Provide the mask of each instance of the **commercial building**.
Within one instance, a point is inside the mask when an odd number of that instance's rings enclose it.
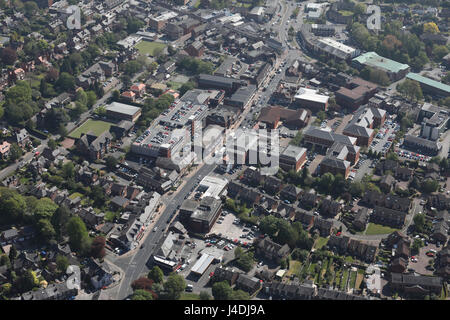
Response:
[[[188,199],[184,201],[180,209],[180,213],[179,214],[180,220],[186,227],[189,230],[196,233],[208,233],[219,216],[221,212],[222,205],[221,200],[211,197],[205,197],[199,201]]]
[[[304,108],[309,109],[313,112],[326,111],[328,107],[328,103],[329,97],[326,95],[319,94],[317,90],[306,88],[300,88],[294,97],[294,103],[300,107]]]
[[[208,175],[201,180],[197,189],[197,191],[202,193],[201,197],[200,198],[202,199],[207,197],[211,197],[216,199],[220,199],[220,197],[224,192],[225,191],[229,181],[226,179],[221,177]]]
[[[300,39],[303,45],[311,52],[317,55],[324,55],[330,58],[340,60],[348,60],[356,57],[360,54],[360,50],[353,48],[335,40],[335,39],[327,37],[317,37],[317,35],[330,35],[334,34],[334,30],[331,30],[330,27],[324,28],[323,26],[319,27],[315,24],[303,24],[300,30]]]
[[[352,63],[355,67],[360,68],[368,67],[385,72],[391,81],[397,81],[405,77],[409,73],[410,67],[409,65],[400,63],[390,59],[380,56],[374,52],[367,52],[353,59]]]
[[[200,74],[198,80],[198,84],[200,88],[207,89],[214,89],[225,90],[229,94],[234,92],[241,86],[246,82],[233,78],[215,75]]]
[[[413,151],[418,152],[432,156],[434,156],[438,154],[442,147],[442,145],[437,141],[433,141],[426,139],[406,134],[403,141],[403,146],[408,149],[410,149]]]
[[[112,102],[109,106],[106,107],[106,115],[111,118],[121,120],[126,120],[134,122],[140,117],[141,113],[141,108],[130,105],[125,104],[116,102]]]
[[[357,138],[352,137],[340,134],[336,134],[329,129],[322,129],[317,127],[311,126],[304,134],[304,141],[305,143],[325,148],[329,148],[336,142],[346,145],[355,145],[357,141]]]
[[[366,106],[361,106],[355,113],[352,119],[344,129],[343,134],[353,137],[357,138],[357,146],[369,146],[374,138],[375,132],[374,128],[378,126],[382,126],[385,120],[386,116],[386,111],[378,108]]]
[[[150,18],[149,23],[150,28],[151,28],[156,31],[160,32],[164,27],[169,20],[176,17],[178,14],[174,12],[168,11],[162,13],[158,16]]]
[[[416,73],[410,73],[406,74],[406,78],[412,80],[419,82],[420,85],[422,89],[423,93],[426,93],[440,97],[445,97],[443,98],[450,96],[450,86],[441,82],[436,81],[426,77],[420,75]]]
[[[439,138],[441,134],[447,130],[448,126],[449,116],[449,111],[436,107],[429,103],[424,103],[419,113],[419,117],[418,121],[421,122],[421,128],[420,137],[426,139],[430,140],[435,141]]]
[[[311,113],[309,110],[301,109],[294,110],[277,106],[272,106],[270,107],[266,107],[262,109],[259,117],[258,118],[258,122],[265,125],[269,129],[277,129],[281,121],[284,126],[291,128],[300,129],[306,126],[310,119]]]
[[[378,87],[376,84],[366,81],[360,78],[353,78],[343,86],[339,90],[335,92],[336,103],[343,107],[351,110],[355,110],[362,105],[366,104],[370,98],[374,96],[377,91]]]
[[[288,145],[283,151],[280,155],[279,162],[281,168],[286,171],[294,170],[295,172],[299,171],[306,161],[307,159],[306,155],[307,155],[307,148],[298,147],[293,145]]]
[[[225,104],[238,107],[243,110],[249,106],[249,103],[254,96],[256,91],[256,86],[254,85],[247,85],[249,86],[244,86],[239,88],[231,97],[225,99],[224,102]]]

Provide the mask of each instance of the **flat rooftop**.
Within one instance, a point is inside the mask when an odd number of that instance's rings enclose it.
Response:
[[[393,60],[380,56],[374,52],[367,52],[353,59],[353,61],[356,61],[361,64],[379,68],[383,69],[387,71],[396,73],[409,68],[409,64],[403,64]]]
[[[108,107],[107,105],[106,110],[111,112],[120,113],[132,116],[134,115],[141,110],[141,108],[130,105],[125,104],[116,102],[112,102]]]
[[[356,49],[349,46],[343,44],[331,38],[323,38],[318,40],[321,42],[325,44],[341,51],[347,54],[351,54],[356,51]]]
[[[325,95],[322,95],[317,93],[318,91],[313,89],[305,88],[300,88],[297,92],[295,96],[295,99],[299,99],[317,102],[322,103],[327,103],[329,99],[329,97]]]

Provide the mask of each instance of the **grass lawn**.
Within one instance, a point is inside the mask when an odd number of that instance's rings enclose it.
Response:
[[[200,296],[197,294],[185,292],[181,294],[180,300],[200,300]]]
[[[319,237],[316,241],[314,247],[314,248],[318,250],[320,249],[327,244],[328,240],[328,238]]]
[[[168,83],[167,81],[167,86],[174,90],[178,90],[183,84],[183,83],[173,81],[169,81]]]
[[[81,135],[90,131],[93,131],[96,136],[97,134],[97,136],[110,129],[112,123],[107,122],[103,121],[89,119],[83,124],[74,130],[70,133],[69,137],[74,138],[80,138]]]
[[[340,284],[340,289],[343,291],[345,291],[348,277],[349,275],[349,270],[347,269],[346,268],[343,274],[342,280]]]
[[[289,269],[286,274],[286,276],[296,275],[297,276],[299,275],[301,268],[302,265],[300,261],[295,260],[291,260],[289,263]]]
[[[350,284],[349,282],[350,288],[355,288],[356,283],[357,273],[356,271],[352,271],[350,277]]]
[[[393,228],[377,224],[371,223],[369,223],[365,233],[367,235],[374,235],[385,234],[389,234],[393,232],[399,230]]]
[[[163,49],[167,46],[163,43],[153,42],[142,40],[144,41],[139,42],[135,47],[140,53],[144,54],[148,54],[152,56],[154,56],[154,51],[156,48],[160,48]]]
[[[337,270],[337,271],[335,275],[335,279],[336,287],[339,287],[340,286],[341,278],[341,272],[342,272],[341,270]]]

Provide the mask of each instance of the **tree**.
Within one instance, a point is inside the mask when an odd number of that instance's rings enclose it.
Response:
[[[55,230],[57,237],[61,236],[66,225],[70,217],[70,211],[66,206],[62,205],[56,210],[50,220]]]
[[[415,238],[411,247],[412,251],[418,253],[420,249],[420,248],[424,246],[423,241],[420,239]]]
[[[218,282],[213,284],[212,289],[212,294],[215,300],[230,300],[232,296],[233,291],[228,282],[226,281],[221,281],[223,282]]]
[[[38,222],[37,227],[39,231],[40,236],[45,242],[49,242],[51,240],[55,237],[56,233],[51,223],[48,219],[40,219]]]
[[[56,83],[56,85],[60,92],[71,91],[73,91],[75,88],[75,78],[70,74],[66,72],[62,72],[59,77]]]
[[[15,259],[17,255],[17,250],[13,244],[10,249],[9,256],[8,255],[9,261],[13,262]]]
[[[423,94],[420,85],[417,81],[407,79],[401,83],[397,85],[397,91],[403,95],[404,96],[412,100],[417,101],[423,99]]]
[[[50,138],[48,141],[48,146],[51,150],[55,150],[57,147],[57,143],[54,139]]]
[[[44,197],[44,198],[39,199],[36,203],[34,209],[33,207],[34,217],[36,220],[43,219],[50,219],[58,208],[58,205],[56,204],[49,198]]]
[[[106,196],[101,186],[97,185],[91,187],[91,192],[89,195],[90,198],[94,201],[94,205],[98,207],[102,207],[104,204],[106,200]]]
[[[183,84],[178,91],[179,91],[181,97],[182,96],[183,96],[186,92],[195,88],[195,83],[191,81],[190,81]]]
[[[152,293],[146,290],[140,289],[134,291],[132,296],[131,299],[132,300],[143,300],[147,301],[149,300],[153,300],[153,296]]]
[[[16,222],[21,218],[22,218],[26,210],[27,206],[24,197],[14,190],[4,187],[0,187],[0,223],[5,224],[10,224]]]
[[[28,269],[18,280],[18,286],[20,291],[23,292],[29,291],[31,290],[39,284],[39,281],[35,273],[35,272],[30,269]]]
[[[242,290],[238,289],[238,290],[233,291],[231,295],[231,300],[250,300],[250,294]]]
[[[429,194],[438,190],[439,186],[439,185],[438,181],[429,179],[424,180],[421,185],[422,192]]]
[[[105,160],[106,166],[109,169],[107,170],[113,171],[115,168],[118,162],[117,159],[112,156],[108,156]]]
[[[93,91],[88,91],[87,94],[87,106],[88,108],[92,108],[95,104],[97,101],[97,96],[95,92]]]
[[[211,297],[208,292],[204,291],[202,291],[202,293],[201,291],[199,295],[200,299],[201,300],[211,300]]]
[[[13,65],[17,59],[17,55],[16,50],[10,47],[6,47],[1,50],[1,53],[0,58],[3,63],[7,65]]]
[[[106,243],[106,239],[102,236],[97,236],[92,242],[91,249],[91,253],[92,257],[100,259],[103,259],[106,254],[105,247]]]
[[[423,32],[426,33],[435,34],[439,33],[439,29],[435,22],[428,22],[423,25]]]
[[[56,258],[56,262],[57,268],[60,272],[66,272],[67,268],[68,268],[69,264],[68,258],[62,255],[58,255]]]
[[[245,253],[240,255],[240,256],[236,262],[239,267],[240,268],[246,272],[250,271],[254,263],[253,253],[249,252],[250,253]]]
[[[181,297],[181,293],[185,290],[186,286],[186,284],[184,278],[178,274],[172,273],[172,274],[168,276],[167,280],[164,284],[164,290],[166,291],[166,295],[169,300],[177,300]]]
[[[81,218],[77,216],[73,216],[75,217],[70,218],[67,224],[67,232],[69,236],[69,241],[71,248],[78,252],[82,254],[88,254],[90,247],[90,239],[85,225]]]
[[[157,266],[154,266],[149,272],[147,277],[152,280],[156,283],[162,283],[164,279],[164,275],[162,270]]]
[[[10,151],[9,156],[12,161],[14,161],[18,160],[22,156],[23,152],[22,148],[19,147],[17,143],[12,143],[10,149]]]
[[[413,219],[415,228],[418,232],[423,232],[426,223],[426,219],[424,214],[416,214]]]
[[[37,5],[34,1],[28,1],[24,3],[24,7],[25,15],[28,19],[29,18],[39,13],[39,9]]]
[[[139,290],[145,290],[149,292],[151,292],[152,286],[153,286],[153,282],[152,280],[145,277],[141,277],[136,280],[132,282],[131,286],[134,291]]]
[[[75,174],[75,167],[72,161],[70,161],[63,164],[61,171],[62,169],[62,175],[65,179],[69,179],[74,178]]]

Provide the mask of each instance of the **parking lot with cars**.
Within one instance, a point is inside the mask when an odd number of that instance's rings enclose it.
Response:
[[[257,227],[253,226],[247,226],[243,223],[233,214],[224,210],[211,230],[209,234],[212,235],[216,235],[221,239],[225,240],[224,247],[225,249],[227,243],[237,244],[241,244],[245,247],[252,243],[255,237],[259,235]]]
[[[411,257],[410,262],[408,267],[415,272],[424,275],[432,275],[434,270],[433,266],[429,264],[430,260],[434,259],[436,255],[437,250],[437,246],[432,243],[426,243],[428,244],[420,249],[418,254]]]
[[[392,116],[390,116],[379,130],[371,144],[370,149],[378,153],[385,154],[388,152],[392,145],[396,132],[400,130],[400,126],[394,121],[396,119]]]

